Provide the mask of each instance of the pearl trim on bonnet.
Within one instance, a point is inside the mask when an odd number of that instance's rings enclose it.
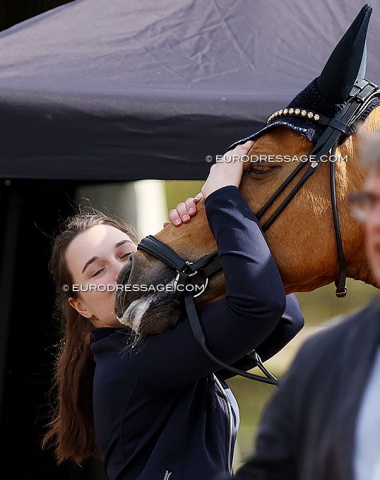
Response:
[[[302,117],[319,122],[323,124],[327,124],[330,119],[326,116],[304,109],[290,107],[290,108],[281,109],[275,112],[268,118],[267,123],[268,124],[280,117],[287,116],[293,116]]]

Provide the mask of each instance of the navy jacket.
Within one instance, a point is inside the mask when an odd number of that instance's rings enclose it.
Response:
[[[353,467],[356,424],[361,402],[373,361],[380,343],[380,298],[367,307],[338,322],[334,321],[330,326],[307,340],[301,348],[284,380],[265,409],[258,431],[255,454],[237,473],[234,479],[241,480],[354,480]],[[217,477],[223,479],[231,477]]]
[[[175,328],[158,335],[148,336],[137,341],[129,328],[102,328],[95,330],[91,346],[96,364],[94,383],[94,411],[97,436],[103,454],[106,471],[110,480],[209,480],[219,472],[230,472],[233,449],[230,428],[231,406],[214,373],[220,369],[203,351],[195,339],[188,321],[183,318]],[[268,248],[256,219],[242,198],[237,187],[223,187],[209,196],[206,201],[206,210],[211,229],[216,238],[225,276],[226,288],[225,298],[200,310],[199,314],[210,351],[223,362],[253,367],[253,363],[243,358],[255,347],[265,360],[285,345],[303,326],[303,318],[295,297],[286,297],[278,270]]]

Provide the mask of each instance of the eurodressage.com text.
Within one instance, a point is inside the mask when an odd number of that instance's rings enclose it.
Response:
[[[90,284],[86,285],[78,284],[73,284],[71,287],[71,292],[117,292],[121,291],[128,292],[146,292],[150,293],[163,292],[172,292],[176,291],[183,292],[192,292],[200,294],[204,291],[205,285],[182,284],[176,283],[170,283],[168,284],[160,284],[156,285],[142,284]],[[66,284],[61,287],[65,292],[70,290],[70,286]]]
[[[348,155],[343,156],[337,155],[321,155],[320,157],[317,155],[303,155],[299,156],[283,155],[232,155],[225,154],[227,155],[216,155],[216,162],[223,162],[230,163],[236,161],[257,163],[261,162],[274,163],[282,162],[287,163],[296,162],[300,162],[304,163],[317,161],[318,158],[320,162],[326,163],[329,162],[348,162]]]

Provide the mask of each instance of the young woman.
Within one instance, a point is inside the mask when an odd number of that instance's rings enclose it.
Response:
[[[109,480],[195,480],[209,480],[221,473],[231,472],[235,439],[239,420],[237,404],[225,382],[220,368],[207,357],[195,340],[188,322],[180,321],[175,328],[161,334],[142,337],[136,345],[136,334],[118,322],[114,312],[115,292],[96,288],[89,291],[86,286],[115,285],[121,268],[136,249],[136,237],[132,230],[102,215],[78,216],[70,220],[66,228],[56,239],[50,264],[57,286],[58,300],[64,324],[64,342],[57,358],[56,377],[57,405],[43,444],[53,443],[58,463],[72,457],[78,463],[91,456],[102,457]],[[202,190],[210,226],[216,238],[226,280],[226,298],[200,310],[199,315],[209,343],[222,361],[249,368],[255,364],[245,356],[255,348],[264,360],[282,348],[303,326],[303,318],[294,296],[285,296],[279,273],[254,216],[240,195],[238,188],[243,170],[242,161],[224,161],[213,166]],[[172,223],[179,225],[196,212],[196,200],[189,200],[170,213]],[[227,155],[245,155],[252,142],[237,147]]]

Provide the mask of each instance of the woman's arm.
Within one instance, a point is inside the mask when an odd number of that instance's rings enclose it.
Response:
[[[294,293],[286,296],[286,307],[281,319],[272,332],[255,350],[263,362],[267,360],[279,352],[283,347],[289,343],[304,326],[304,318],[297,299]],[[179,226],[183,223],[188,223],[197,212],[197,204],[204,195],[200,193],[194,197],[189,198],[185,201],[178,204],[177,207],[169,212],[169,218],[174,225]],[[257,366],[254,354],[248,354],[232,365],[236,368],[247,371]],[[229,371],[223,370],[217,374],[226,379],[234,375]]]
[[[225,298],[201,309],[199,315],[210,351],[223,362],[230,364],[234,363],[262,343],[273,331],[281,319],[286,303],[284,290],[278,270],[255,217],[241,196],[238,187],[242,172],[242,164],[227,163],[214,165],[202,191],[205,198],[205,207],[211,229],[216,239],[225,277],[226,293]],[[144,339],[145,346],[133,358],[140,373],[161,386],[178,387],[219,370],[219,365],[214,362],[205,354],[193,335],[188,320],[184,317],[175,328],[164,333]],[[249,146],[240,146],[240,155],[246,152]],[[152,362],[152,357],[160,360]]]
[[[265,361],[279,352],[285,345],[289,343],[304,326],[304,318],[297,299],[294,293],[286,296],[286,306],[285,311],[279,323],[278,323],[273,331],[256,349],[262,361]]]

